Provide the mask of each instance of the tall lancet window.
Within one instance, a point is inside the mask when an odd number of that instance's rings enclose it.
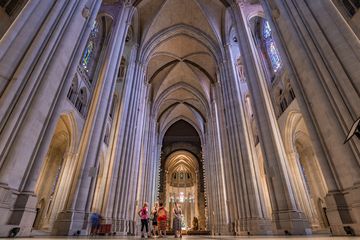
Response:
[[[89,69],[91,68],[92,62],[94,60],[94,56],[96,51],[97,44],[99,40],[99,36],[98,38],[99,32],[99,23],[96,19],[93,24],[89,38],[81,60],[81,65],[86,72],[89,73]]]
[[[269,61],[270,61],[273,72],[275,73],[280,69],[281,65],[281,59],[278,50],[274,41],[272,37],[272,33],[269,22],[265,20],[263,22],[262,34],[263,36],[264,45],[266,49],[266,52],[268,56]]]

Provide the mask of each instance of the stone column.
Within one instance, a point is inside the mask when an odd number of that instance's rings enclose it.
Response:
[[[152,146],[152,135],[149,134],[151,130],[150,129],[151,125],[150,120],[150,101],[147,99],[144,105],[144,116],[141,120],[142,124],[144,124],[144,128],[142,132],[140,159],[141,163],[141,170],[139,173],[139,180],[137,192],[137,199],[140,199],[141,203],[145,201],[149,203],[149,208],[151,209],[153,205],[151,194],[152,176],[153,172],[152,165],[151,150],[150,146]]]
[[[145,69],[143,65],[139,63],[139,74],[138,78],[139,84],[138,89],[139,95],[137,96],[138,102],[136,108],[136,112],[134,124],[134,136],[132,146],[134,147],[131,147],[132,151],[131,161],[133,164],[131,167],[131,171],[129,186],[134,188],[128,190],[132,195],[128,201],[129,205],[128,210],[129,216],[131,220],[136,221],[136,211],[135,204],[136,198],[136,194],[138,187],[138,181],[140,181],[139,177],[142,177],[139,174],[140,155],[143,142],[144,134],[145,120],[144,122],[146,111],[147,93],[148,85],[144,84],[145,74]]]
[[[19,89],[24,82],[20,80],[23,74],[18,74],[29,69],[31,62],[23,65],[24,69],[20,70],[17,70],[18,66],[23,60],[22,58],[24,54],[28,53],[29,46],[33,45],[35,49],[31,50],[30,49],[31,55],[27,54],[27,58],[34,59],[37,57],[37,52],[43,47],[39,43],[43,42],[48,37],[45,33],[42,37],[38,36],[39,32],[46,29],[48,34],[51,33],[50,29],[53,24],[56,24],[56,15],[63,11],[67,3],[64,2],[56,4],[52,2],[43,3],[39,0],[34,0],[28,2],[11,25],[7,32],[2,38],[0,44],[0,94],[3,100],[3,94],[6,94],[8,98],[16,97],[12,90],[4,92],[5,88]],[[0,111],[0,119],[3,120],[9,110],[7,108],[11,107],[11,99],[3,102],[3,106]],[[41,30],[42,23],[48,25]],[[33,44],[35,40],[38,44]],[[30,29],[33,31],[28,31]],[[19,81],[14,81],[18,79]]]
[[[259,128],[259,136],[261,145],[263,149],[265,163],[271,195],[273,219],[277,233],[283,234],[287,231],[293,234],[304,234],[310,231],[308,222],[303,213],[296,208],[293,192],[289,180],[289,176],[285,166],[287,159],[281,137],[271,100],[264,77],[264,73],[260,66],[261,66],[255,45],[252,39],[252,35],[247,27],[247,19],[238,3],[233,3],[232,8],[236,23],[236,29],[241,42],[240,47],[244,62],[248,79],[248,84],[254,106],[255,117]]]
[[[144,83],[144,69],[141,63],[136,60],[137,56],[138,46],[134,46],[131,51],[130,62],[124,87],[124,96],[122,102],[123,117],[122,117],[118,139],[116,158],[116,164],[113,170],[114,177],[110,188],[111,198],[109,198],[109,205],[113,210],[109,209],[107,214],[111,215],[116,224],[116,228],[119,233],[135,233],[134,225],[135,209],[138,208],[139,201],[138,194],[138,185],[142,183],[138,181],[139,173],[139,167],[141,156],[143,149],[143,138],[144,134],[143,130],[146,122],[143,117],[146,109],[146,100],[147,87]]]
[[[66,77],[66,81],[61,91],[59,99],[54,107],[53,113],[51,117],[43,139],[37,153],[36,157],[37,159],[32,166],[23,191],[26,193],[33,193],[36,185],[38,181],[38,177],[41,173],[40,172],[47,153],[48,153],[50,144],[53,137],[53,133],[58,122],[60,117],[61,107],[62,103],[62,99],[66,98],[66,95],[71,84],[73,78],[73,74],[76,70],[78,63],[90,33],[92,25],[89,23],[92,23],[96,17],[102,1],[94,1],[92,11],[84,15],[84,12],[82,15],[87,18],[88,23],[79,43],[79,45],[74,55],[75,55],[72,61],[70,69]],[[66,163],[66,170],[62,170],[68,173],[75,167],[75,162],[77,158],[77,153],[73,152],[77,150],[73,148],[77,145],[75,142],[71,142],[68,151],[64,157],[64,166]],[[82,11],[91,11],[86,6]],[[71,183],[71,179],[72,178],[68,179],[68,183]],[[72,139],[76,141],[75,137]],[[68,163],[67,159],[70,159]],[[66,198],[65,194],[63,197]]]
[[[66,210],[59,215],[54,227],[54,233],[59,234],[72,234],[80,230],[84,235],[87,228],[87,220],[90,209],[96,181],[96,176],[91,175],[98,167],[99,150],[103,140],[108,112],[110,111],[112,98],[116,82],[116,74],[119,66],[127,30],[127,26],[126,22],[131,18],[131,8],[123,3],[115,20],[113,29],[106,52],[105,62],[101,69],[97,83],[94,92],[94,97],[91,104],[88,115],[87,122],[84,128],[83,137],[83,141],[79,150],[79,159],[82,164],[79,164],[77,171],[78,177],[77,181],[73,184]]]
[[[157,123],[156,122],[155,117],[151,112],[151,104],[149,104],[149,112],[150,110],[149,123],[150,123],[148,135],[149,135],[148,151],[147,156],[151,169],[148,171],[150,171],[150,175],[148,180],[150,185],[149,186],[149,198],[152,204],[154,204],[157,200],[158,202],[157,196],[159,180],[158,181],[159,171],[159,153],[161,149],[161,146],[158,146],[157,141],[156,127]]]
[[[29,235],[35,215],[36,199],[34,195],[34,188],[41,164],[47,152],[42,149],[43,137],[51,132],[54,127],[50,122],[65,90],[70,83],[70,77],[76,70],[71,66],[74,61],[78,62],[81,54],[75,49],[86,44],[82,37],[87,34],[86,20],[83,13],[87,9],[86,18],[98,11],[97,1],[81,1],[73,2],[69,1],[40,3],[39,1],[30,1],[3,39],[0,56],[1,75],[10,81],[1,97],[3,105],[0,111],[1,121],[0,125],[3,130],[0,139],[1,164],[0,175],[0,181],[10,196],[11,194],[14,201],[1,206],[8,207],[15,203],[15,210],[9,215],[9,209],[2,212],[3,216],[10,216],[12,225],[21,225],[21,230],[20,234],[25,236]],[[8,234],[9,225],[1,226],[0,235]],[[41,158],[37,158],[39,149],[43,153]],[[35,170],[36,176],[27,177]],[[12,192],[23,192],[19,195]],[[65,50],[63,46],[67,46]]]
[[[140,111],[144,112],[141,107],[141,101],[144,100],[143,96],[143,73],[141,64],[135,61],[134,63],[134,73],[133,78],[134,84],[132,88],[127,89],[129,92],[131,101],[128,110],[126,122],[127,127],[123,137],[126,139],[126,143],[122,147],[119,158],[124,162],[124,172],[127,175],[123,178],[122,187],[119,192],[121,199],[119,207],[121,218],[125,218],[132,221],[134,217],[134,205],[136,201],[136,194],[137,184],[133,178],[137,178],[139,159],[139,142],[141,143],[139,132],[141,132],[143,127],[139,122]]]
[[[226,160],[228,152],[225,126],[222,113],[224,108],[222,104],[221,91],[221,87],[219,82],[212,85],[211,91],[213,95],[211,102],[212,102],[210,112],[211,126],[209,129],[211,135],[210,140],[208,143],[211,150],[211,158],[207,161],[210,166],[210,170],[207,174],[209,179],[211,175],[211,188],[214,188],[211,194],[211,200],[208,204],[212,204],[212,218],[213,216],[212,224],[215,224],[214,228],[216,232],[214,234],[229,234],[229,211],[227,190],[231,191],[229,187],[230,182],[225,179],[231,175],[228,172],[231,168]]]
[[[122,203],[121,196],[122,198],[121,192],[124,187],[125,181],[123,181],[127,176],[128,172],[126,168],[128,160],[120,157],[126,147],[129,139],[124,137],[127,133],[128,129],[127,125],[128,125],[129,112],[132,107],[132,98],[131,91],[134,87],[135,82],[134,80],[135,65],[134,63],[136,58],[137,52],[137,47],[135,46],[131,53],[128,67],[126,72],[126,76],[123,85],[123,93],[120,100],[121,104],[119,107],[119,116],[118,120],[116,124],[118,129],[118,133],[116,137],[116,149],[114,158],[115,163],[112,169],[112,179],[110,183],[109,192],[109,196],[107,202],[107,206],[106,214],[107,218],[112,219],[114,230],[117,234],[121,234],[125,233],[125,223],[123,213],[123,211],[120,211],[120,204]]]
[[[113,143],[111,151],[111,160],[110,165],[108,171],[106,190],[102,208],[102,217],[105,219],[106,223],[112,223],[112,231],[117,232],[119,224],[117,224],[116,220],[113,216],[114,204],[114,200],[116,193],[117,180],[120,174],[118,170],[121,164],[117,157],[118,146],[121,145],[123,131],[124,129],[123,125],[124,119],[124,107],[125,103],[124,94],[123,88],[125,84],[126,78],[120,82],[117,82],[115,91],[116,91],[118,95],[118,102],[113,119],[112,127],[114,130]]]
[[[217,196],[214,182],[216,181],[215,176],[216,172],[214,168],[215,163],[216,159],[216,152],[215,133],[216,127],[214,124],[215,121],[212,112],[209,119],[211,119],[207,123],[207,127],[208,131],[205,134],[205,141],[206,141],[203,145],[202,151],[204,155],[204,170],[207,174],[204,174],[205,188],[207,199],[207,223],[207,230],[211,231],[212,235],[216,234],[215,229],[217,222],[213,213],[214,209],[218,209],[216,205],[217,201]]]
[[[259,196],[259,201],[261,216],[265,219],[271,219],[269,212],[270,210],[269,206],[270,204],[267,184],[263,181],[261,173],[264,167],[261,163],[261,155],[258,155],[256,148],[260,148],[260,144],[258,144],[255,138],[256,134],[253,128],[252,123],[254,116],[253,107],[249,98],[251,96],[246,96],[249,92],[247,84],[247,81],[244,70],[245,71],[243,63],[240,56],[240,61],[237,61],[236,66],[234,69],[234,77],[236,78],[238,85],[240,97],[239,101],[241,101],[243,107],[246,133],[248,140],[250,159],[252,159],[251,163],[251,178],[253,178],[255,189]],[[269,230],[268,233],[272,233]]]
[[[239,86],[239,80],[236,73],[235,63],[230,60],[234,58],[231,51],[231,47],[228,43],[225,47],[227,58],[228,60],[224,66],[225,78],[222,82],[223,88],[223,98],[225,98],[227,112],[227,129],[229,138],[231,159],[227,159],[232,162],[232,169],[235,187],[232,191],[234,191],[236,195],[235,201],[238,201],[238,209],[242,227],[241,230],[244,234],[265,234],[271,232],[271,225],[269,219],[264,219],[264,215],[262,212],[260,199],[261,197],[256,184],[255,170],[253,167],[253,162],[256,161],[251,153],[251,142],[249,129],[247,128],[246,121],[245,107],[241,98],[241,94]]]
[[[294,151],[287,153],[289,160],[289,170],[292,176],[291,177],[291,183],[293,188],[297,206],[300,209],[306,214],[311,224],[314,225],[316,221],[313,210],[314,210],[313,205],[310,194],[307,189],[306,183],[303,175],[301,169],[302,168],[300,162],[298,153]]]
[[[359,159],[360,143],[354,138],[346,144],[342,144],[349,129],[359,115],[360,109],[359,101],[360,71],[359,63],[360,53],[360,43],[351,29],[342,17],[331,1],[311,1],[307,0],[287,1],[275,0],[271,2],[262,1],[264,9],[268,16],[273,29],[274,36],[277,41],[285,63],[291,70],[292,85],[294,89],[314,146],[329,192],[326,198],[328,218],[334,234],[345,234],[343,227],[351,224],[356,233],[360,233],[360,209],[360,193],[359,189],[360,169]]]

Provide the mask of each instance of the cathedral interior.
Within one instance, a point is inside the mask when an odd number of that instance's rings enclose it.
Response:
[[[350,236],[360,235],[360,123],[360,19],[360,0],[71,0],[0,0],[0,236],[68,236],[89,234],[91,213],[101,214],[101,224],[109,227],[108,233],[119,236],[139,236],[140,220],[137,213],[144,203],[162,202],[168,211],[168,232],[172,230],[174,202],[179,203],[183,212],[182,231],[186,234],[198,233],[209,236],[288,235],[303,235]]]

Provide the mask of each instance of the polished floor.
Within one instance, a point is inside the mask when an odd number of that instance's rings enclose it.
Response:
[[[208,236],[184,236],[183,239],[192,239],[196,240],[205,239],[220,239],[218,240],[225,239],[236,239],[240,240],[244,239],[257,240],[261,240],[286,239],[292,239],[301,240],[305,239],[310,240],[324,240],[328,239],[341,240],[351,240],[360,239],[360,237],[333,237],[325,235],[310,235],[308,236],[249,236],[251,237],[245,236]],[[120,240],[125,239],[142,239],[139,237],[131,237],[125,236],[123,237],[117,236],[115,237],[38,237],[26,238],[22,238],[22,240],[33,240],[37,239],[44,240],[62,240],[81,239],[85,240],[106,239]],[[160,238],[161,240],[170,239],[174,239],[173,235],[166,238]]]

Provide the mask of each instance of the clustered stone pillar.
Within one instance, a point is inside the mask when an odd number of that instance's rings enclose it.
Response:
[[[250,31],[247,27],[247,18],[245,17],[240,4],[235,2],[232,6],[232,10],[236,21],[236,29],[241,43],[240,47],[245,66],[248,84],[254,106],[255,117],[257,121],[257,125],[259,129],[259,136],[265,162],[265,166],[267,174],[267,178],[270,191],[270,196],[272,207],[273,220],[276,227],[275,233],[283,233],[286,231],[295,234],[303,234],[309,231],[309,224],[303,213],[296,207],[293,191],[290,184],[288,173],[285,167],[285,162],[287,159],[280,134],[269,94],[264,77],[264,75]]]
[[[91,211],[92,200],[96,184],[96,176],[90,172],[96,172],[99,167],[100,151],[101,144],[104,138],[106,121],[111,105],[113,93],[114,93],[117,73],[125,40],[127,30],[126,19],[128,19],[131,8],[127,6],[123,5],[115,19],[113,30],[105,55],[106,60],[102,66],[96,85],[92,102],[90,107],[81,142],[81,149],[79,155],[79,159],[81,163],[77,167],[77,172],[79,177],[72,186],[71,193],[64,211],[59,215],[53,231],[57,234],[73,234],[79,231],[85,232],[87,229],[87,220]]]
[[[82,51],[85,45],[90,30],[86,25],[90,18],[94,19],[99,8],[101,1],[78,1],[44,2],[35,0],[28,3],[8,31],[2,38],[0,49],[1,100],[0,121],[1,130],[0,145],[0,169],[1,183],[0,192],[9,197],[1,197],[4,201],[0,208],[1,216],[4,216],[0,222],[0,236],[7,236],[12,224],[20,226],[20,235],[29,235],[36,213],[35,208],[37,199],[34,195],[34,180],[30,173],[38,172],[47,151],[41,151],[43,141],[40,141],[51,127],[50,121],[64,92],[68,89],[75,70],[74,62],[78,62]],[[38,157],[39,153],[44,155],[39,161]],[[67,46],[66,50],[63,46]]]
[[[253,167],[254,157],[251,153],[250,140],[250,132],[246,125],[246,119],[245,110],[241,96],[236,72],[234,72],[235,68],[235,63],[231,60],[235,57],[231,55],[230,43],[225,46],[228,61],[226,61],[223,67],[224,77],[222,83],[222,93],[225,107],[226,131],[228,138],[230,152],[227,161],[230,161],[229,170],[233,170],[229,174],[230,177],[229,182],[233,182],[234,186],[229,192],[233,194],[231,200],[234,206],[232,211],[234,220],[233,224],[236,228],[237,234],[265,234],[271,231],[270,219],[265,219],[260,200],[262,197],[257,188],[257,179],[253,177],[255,170]]]
[[[57,1],[29,0],[0,42],[0,236],[7,236],[11,227],[20,226],[20,236],[29,236],[37,215],[39,182],[45,182],[43,168],[52,163],[50,184],[54,190],[60,178],[65,179],[57,189],[57,199],[51,202],[52,212],[46,216],[46,228],[59,235],[87,234],[89,225],[89,218],[95,204],[106,222],[112,224],[112,231],[121,234],[136,234],[137,212],[145,200],[151,204],[158,198],[167,201],[166,191],[170,183],[168,173],[164,168],[161,180],[158,173],[161,165],[161,143],[158,120],[153,108],[151,84],[146,83],[147,58],[142,55],[143,46],[136,43],[126,45],[126,36],[136,10],[130,0],[120,0],[110,6],[101,0]],[[244,70],[239,78],[246,76],[257,124],[268,187],[264,187],[264,178],[260,179],[259,167],[251,132],[252,126],[247,118],[242,92],[236,70],[232,48],[235,43],[228,40],[224,46],[218,46],[216,79],[211,81],[202,134],[201,159],[205,170],[206,196],[201,187],[203,173],[196,173],[198,206],[186,202],[187,220],[191,222],[190,216],[199,213],[199,226],[208,228],[214,234],[285,234],[306,234],[310,232],[309,223],[304,212],[317,224],[313,207],[304,185],[296,152],[285,152],[261,62],[243,7],[249,1],[237,0],[227,9],[232,15],[239,40],[240,53]],[[290,79],[311,137],[328,193],[322,207],[326,208],[326,212],[332,232],[341,235],[351,231],[360,234],[360,143],[354,139],[343,145],[347,132],[360,113],[359,97],[360,75],[360,42],[330,0],[262,0],[262,4],[271,26],[285,66],[290,73]],[[66,134],[73,142],[53,155],[50,145],[63,114],[63,104],[99,11],[105,9],[112,11],[112,24],[99,58],[87,116],[81,115],[82,131]],[[116,83],[122,56],[126,47],[129,53],[128,66],[112,128],[113,143],[106,150],[103,143],[114,93],[119,90]],[[96,193],[98,175],[103,152],[107,151],[107,167],[100,191]],[[309,169],[314,153],[308,149],[303,156]],[[163,184],[163,194],[157,197],[158,184]],[[272,220],[265,206],[271,202]],[[321,176],[314,173],[313,181]],[[157,40],[150,44],[157,45],[161,40]],[[70,118],[77,114],[69,113]]]
[[[113,179],[109,189],[110,196],[108,202],[107,218],[113,218],[113,224],[115,231],[123,234],[130,233],[135,233],[135,225],[136,211],[142,203],[140,202],[142,193],[138,193],[138,186],[142,186],[142,178],[146,176],[146,170],[140,171],[140,164],[145,164],[142,155],[143,148],[141,144],[143,140],[142,135],[144,130],[147,117],[146,110],[147,86],[144,82],[144,68],[142,64],[137,61],[137,46],[134,46],[131,50],[130,62],[128,67],[126,80],[124,84],[124,92],[122,102],[122,109],[121,118],[119,118],[119,131],[116,146],[117,146],[115,159],[116,163],[112,170]]]
[[[265,10],[274,29],[274,37],[279,43],[279,48],[287,67],[292,70],[292,83],[313,142],[315,151],[318,158],[328,191],[326,199],[326,211],[333,234],[345,234],[344,227],[351,227],[355,233],[360,234],[360,209],[360,189],[359,185],[360,175],[359,155],[360,143],[354,138],[347,143],[343,143],[348,131],[354,122],[359,117],[360,109],[359,101],[360,71],[359,65],[360,51],[360,44],[356,36],[334,5],[332,1],[289,0],[291,1],[272,0],[274,1],[262,1]]]
[[[222,131],[220,123],[220,116],[219,111],[223,110],[220,108],[215,100],[220,91],[220,86],[219,81],[213,84],[211,89],[212,93],[211,116],[210,115],[211,122],[209,122],[209,140],[206,144],[207,160],[205,164],[205,169],[208,173],[205,178],[208,188],[207,188],[209,196],[213,196],[208,206],[209,212],[209,219],[211,223],[211,232],[214,234],[225,234],[229,233],[228,224],[229,224],[228,203],[226,197],[226,190],[228,186],[225,181],[225,172],[227,169],[226,164],[224,167],[224,159],[222,146],[227,146],[221,141],[223,140]]]

